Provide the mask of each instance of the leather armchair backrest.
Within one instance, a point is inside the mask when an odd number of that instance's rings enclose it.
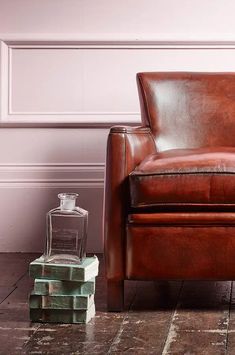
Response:
[[[235,73],[206,73],[162,72],[137,73],[137,80],[141,109],[141,113],[142,121],[144,126],[150,126],[156,141],[158,151],[179,148],[195,148],[209,146],[235,146]]]

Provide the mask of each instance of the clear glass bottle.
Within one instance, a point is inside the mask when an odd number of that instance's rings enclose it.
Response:
[[[46,244],[44,254],[44,258],[46,262],[57,263],[81,263],[85,256],[88,222],[88,212],[85,210],[75,205],[78,194],[74,193],[60,193],[58,196],[60,200],[60,206],[49,211],[46,216],[47,224],[47,231]]]

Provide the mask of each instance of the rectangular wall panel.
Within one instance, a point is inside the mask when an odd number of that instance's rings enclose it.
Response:
[[[8,91],[3,100],[7,114],[5,120],[11,122],[66,122],[86,122],[91,123],[108,122],[112,125],[117,122],[130,123],[139,122],[139,106],[136,85],[136,73],[143,71],[235,71],[235,51],[228,48],[165,48],[156,46],[144,48],[136,46],[105,46],[101,48],[92,46],[73,46],[69,45],[59,46],[41,46],[31,45],[17,46],[11,45],[8,52],[9,58],[9,74]]]

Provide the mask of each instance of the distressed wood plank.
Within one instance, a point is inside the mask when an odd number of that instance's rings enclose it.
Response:
[[[228,326],[230,309],[231,282],[213,282],[200,281],[196,282],[185,282],[175,311],[172,320],[168,335],[163,350],[163,355],[170,354],[198,353],[207,355],[222,354],[226,354]]]

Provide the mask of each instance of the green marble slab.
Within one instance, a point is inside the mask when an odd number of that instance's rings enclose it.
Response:
[[[60,310],[55,309],[30,309],[30,317],[31,321],[35,322],[52,323],[88,323],[95,315],[95,306],[94,304],[87,310]]]
[[[35,279],[34,284],[34,294],[43,295],[87,295],[94,294],[95,292],[95,278],[94,278],[89,281],[85,282],[71,281],[49,280],[43,279]]]
[[[59,280],[76,281],[85,282],[90,280],[98,275],[98,270],[99,262],[97,256],[85,258],[82,264],[68,264],[50,263],[44,262],[43,255],[37,259],[30,263],[29,269],[29,273],[31,277],[37,279],[41,278],[44,279]]]
[[[54,309],[81,310],[85,310],[89,309],[94,302],[94,295],[90,295],[68,296],[59,295],[55,296],[48,296],[36,295],[32,292],[29,298],[29,305],[31,309],[35,309],[39,308],[44,309]]]

